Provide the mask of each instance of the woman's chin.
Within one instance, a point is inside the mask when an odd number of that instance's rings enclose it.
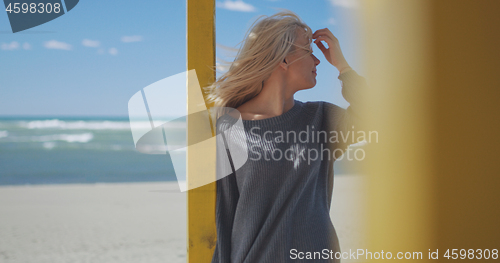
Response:
[[[317,82],[315,78],[311,84],[310,88],[311,88],[315,87]]]
[[[301,90],[305,90],[312,89],[314,87],[315,87],[316,84],[312,84],[314,85],[309,85],[301,89]]]

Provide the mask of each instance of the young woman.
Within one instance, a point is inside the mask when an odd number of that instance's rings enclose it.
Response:
[[[349,136],[348,132],[359,128],[359,102],[367,83],[349,65],[342,54],[338,40],[327,28],[314,32],[293,13],[286,11],[258,20],[251,29],[229,70],[207,89],[209,96],[216,106],[232,108],[238,110],[221,114],[217,121],[217,128],[232,125],[241,117],[244,128],[243,134],[225,134],[225,144],[229,140],[241,140],[248,150],[248,158],[244,165],[236,169],[231,162],[232,171],[217,182],[216,223],[217,231],[217,242],[212,262],[236,263],[281,262],[338,262],[339,242],[329,214],[333,187],[333,163],[351,142],[350,138],[346,143],[341,136]],[[321,62],[312,52],[312,41],[321,50],[327,61],[339,70],[343,96],[351,105],[346,109],[324,101],[306,102],[294,101],[294,95],[297,91],[313,88],[316,83],[316,66]],[[229,160],[237,158],[236,153],[228,151]],[[327,49],[321,41],[327,42]],[[218,162],[218,175],[221,169]]]

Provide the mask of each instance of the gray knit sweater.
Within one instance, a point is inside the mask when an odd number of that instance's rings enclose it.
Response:
[[[344,142],[344,138],[350,138],[360,125],[359,110],[359,102],[367,87],[365,79],[352,70],[341,74],[339,78],[342,82],[342,95],[351,105],[346,109],[324,101],[306,102],[295,101],[294,106],[282,115],[262,120],[243,120],[244,135],[225,135],[232,138],[244,138],[248,151],[248,160],[240,168],[217,181],[216,223],[217,231],[217,240],[212,263],[299,262],[339,262],[335,257],[335,253],[340,251],[339,242],[329,214],[333,187],[333,162],[352,142],[351,138]],[[217,120],[217,128],[234,124],[236,119],[227,114]]]

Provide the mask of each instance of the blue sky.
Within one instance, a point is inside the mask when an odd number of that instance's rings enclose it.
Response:
[[[186,2],[182,0],[151,0],[147,1],[117,0],[95,1],[81,0],[75,8],[63,16],[40,26],[16,34],[12,34],[6,12],[0,11],[0,116],[127,116],[127,102],[133,94],[152,83],[186,70]],[[272,15],[279,8],[286,8],[298,14],[313,30],[328,27],[339,40],[346,59],[360,74],[364,73],[361,62],[362,54],[361,28],[355,17],[359,14],[357,0],[280,0],[234,1],[223,0],[217,1],[216,16],[216,43],[233,48],[240,42],[251,23],[260,15]],[[317,47],[313,51],[322,62],[318,67],[317,85],[313,89],[297,92],[294,98],[303,101],[324,100],[346,108],[348,103],[342,98],[337,70],[327,62]],[[224,50],[217,48],[218,56],[224,58]]]

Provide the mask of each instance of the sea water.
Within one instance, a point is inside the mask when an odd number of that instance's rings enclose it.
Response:
[[[135,147],[128,117],[99,118],[93,117],[0,117],[0,185],[58,184],[87,183],[136,182],[171,181],[177,181],[173,165],[169,154],[146,154],[138,152]],[[335,164],[335,175],[347,174],[345,162],[341,161]],[[136,123],[136,127],[141,125],[150,126],[149,120],[142,123]]]
[[[115,182],[140,182],[163,181],[176,181],[176,176],[168,153],[162,155],[154,154],[143,154],[136,151],[130,128],[128,117],[120,118],[62,117],[50,117],[46,118],[34,117],[1,117],[0,122],[0,185],[49,184]],[[143,125],[150,125],[146,120]]]

